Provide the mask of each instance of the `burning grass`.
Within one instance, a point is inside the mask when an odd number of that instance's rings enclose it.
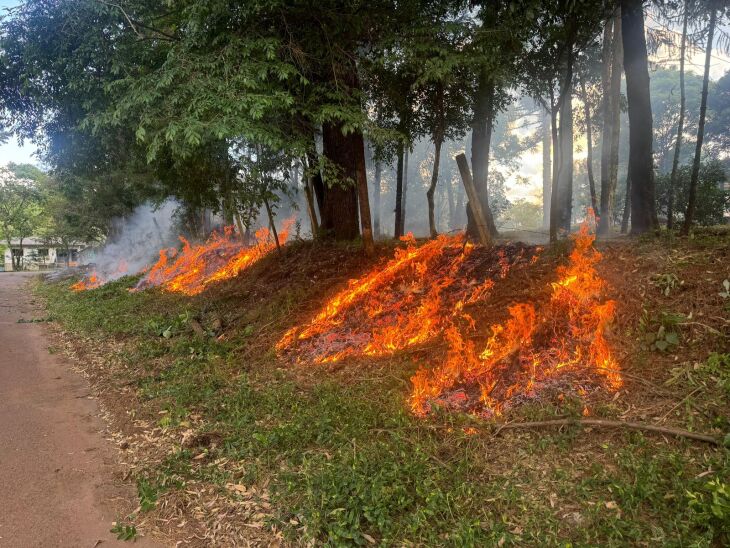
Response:
[[[185,238],[180,237],[184,247],[179,251],[174,248],[160,250],[159,260],[151,267],[137,285],[137,290],[160,286],[165,291],[182,293],[190,296],[199,294],[207,288],[210,284],[233,278],[268,254],[276,248],[276,242],[267,228],[260,228],[255,235],[255,244],[248,246],[244,245],[232,227],[226,227],[222,233],[215,231],[206,242],[192,246]],[[287,221],[278,235],[280,243],[285,243],[288,233],[293,221]]]
[[[504,279],[512,266],[536,261],[540,249],[519,244],[507,246],[495,253],[487,253],[464,240],[463,236],[443,236],[419,246],[411,235],[403,239],[407,246],[396,250],[395,257],[359,278],[350,281],[347,287],[329,300],[308,324],[291,328],[277,344],[277,349],[299,362],[330,363],[352,356],[384,356],[434,340],[456,317],[469,318],[465,308],[488,298],[496,279]]]
[[[233,278],[276,248],[276,242],[267,228],[261,228],[256,232],[253,244],[245,245],[232,226],[228,226],[221,232],[215,231],[205,243],[191,244],[186,238],[179,236],[183,246],[181,250],[174,248],[160,249],[157,263],[143,269],[144,275],[133,290],[141,290],[153,287],[160,287],[166,291],[180,293],[190,296],[197,295],[206,289],[210,284]],[[117,271],[112,278],[107,279],[99,275],[96,270],[70,287],[75,291],[83,291],[100,287],[112,279],[116,279],[128,273],[128,267],[124,261],[120,261]],[[278,234],[280,245],[285,242],[293,221],[286,221],[283,228]]]
[[[439,363],[426,362],[412,380],[411,409],[418,415],[424,415],[435,405],[499,415],[509,405],[535,397],[544,386],[559,384],[582,391],[591,386],[605,386],[614,391],[622,384],[618,366],[609,349],[605,335],[614,315],[615,302],[602,300],[605,284],[595,269],[602,256],[593,247],[594,237],[586,223],[574,238],[574,247],[567,266],[557,267],[557,281],[551,284],[551,296],[546,305],[538,310],[534,302],[515,303],[509,307],[509,319],[502,324],[491,324],[488,342],[478,351],[475,340],[486,335],[481,322],[477,322],[472,311],[489,299],[495,284],[506,277],[516,264],[537,262],[540,249],[513,245],[490,251],[474,247],[459,236],[451,237],[442,236],[419,247],[412,238],[405,238],[406,247],[397,251],[393,259],[348,284],[347,288],[335,295],[308,324],[291,328],[277,344],[277,350],[299,362],[332,363],[347,357],[384,356],[441,338],[448,349]]]

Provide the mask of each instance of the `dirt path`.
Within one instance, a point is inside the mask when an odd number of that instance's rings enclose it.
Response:
[[[110,530],[113,521],[124,516],[134,498],[133,488],[121,482],[114,463],[118,458],[115,448],[102,437],[104,425],[98,417],[98,407],[90,395],[87,383],[56,356],[50,354],[41,323],[22,323],[43,315],[26,286],[31,276],[20,273],[0,273],[0,547],[61,547],[131,546],[117,540]],[[158,546],[147,539],[139,539],[133,546]]]

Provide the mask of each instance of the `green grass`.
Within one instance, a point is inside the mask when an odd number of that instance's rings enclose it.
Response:
[[[211,461],[194,461],[200,450],[180,449],[136,478],[143,507],[153,507],[160,493],[181,488],[193,478],[221,488],[234,479],[248,485],[270,481],[276,525],[292,539],[303,537],[334,546],[371,544],[449,546],[491,545],[578,546],[621,546],[638,543],[672,546],[711,546],[729,538],[727,484],[730,473],[728,451],[682,441],[668,442],[634,432],[582,431],[576,428],[494,436],[487,427],[478,435],[466,435],[464,427],[478,422],[466,416],[440,415],[426,421],[414,418],[405,407],[409,377],[418,366],[408,360],[391,360],[384,372],[365,370],[360,377],[323,372],[314,381],[302,382],[269,349],[245,361],[241,358],[265,325],[286,316],[302,296],[299,288],[281,290],[259,309],[248,311],[249,323],[227,342],[195,338],[187,324],[207,304],[202,300],[180,298],[153,291],[130,293],[135,280],[126,278],[97,290],[77,294],[68,291],[67,284],[39,285],[36,291],[47,300],[51,318],[73,332],[125,341],[123,360],[144,366],[137,382],[139,397],[167,413],[158,416],[161,427],[177,428],[193,413],[203,418],[203,430],[220,434],[222,443],[210,452],[244,464],[244,477],[234,478]],[[691,387],[705,385],[711,398],[727,397],[728,356],[716,354],[701,367],[676,374]],[[567,414],[579,415],[583,405],[569,400],[560,409],[543,403],[526,406],[514,417],[532,420]],[[599,411],[609,416],[617,412],[608,401]]]

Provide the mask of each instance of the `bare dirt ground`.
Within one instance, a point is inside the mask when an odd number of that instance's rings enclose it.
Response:
[[[85,380],[72,371],[62,359],[50,353],[39,315],[42,309],[35,304],[27,284],[31,275],[20,273],[2,273],[0,277],[0,547],[66,547],[127,546],[111,533],[112,523],[134,509],[134,489],[122,481],[116,464],[119,460],[116,450],[103,436],[104,425],[98,416],[98,407]],[[135,546],[158,546],[148,539],[138,539]]]

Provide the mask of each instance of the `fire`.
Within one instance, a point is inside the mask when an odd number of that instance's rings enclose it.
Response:
[[[301,362],[332,363],[347,357],[383,356],[430,342],[445,351],[436,366],[421,368],[412,379],[412,391],[409,400],[412,411],[419,415],[427,414],[434,404],[489,414],[499,414],[512,405],[536,396],[541,389],[550,386],[581,388],[586,384],[617,390],[623,382],[605,334],[614,316],[615,302],[602,300],[605,284],[595,268],[602,256],[593,246],[594,238],[587,222],[573,238],[574,246],[568,264],[557,268],[557,280],[549,286],[549,299],[541,306],[526,302],[509,305],[509,319],[485,329],[477,324],[470,307],[489,299],[494,284],[507,277],[516,264],[533,265],[542,249],[514,246],[503,247],[495,252],[470,245],[460,236],[443,236],[418,246],[412,236],[404,238],[405,247],[397,250],[394,258],[355,280],[329,300],[308,324],[290,329],[277,344],[277,350]]]
[[[78,292],[98,288],[106,282],[101,278],[99,277],[96,271],[93,271],[88,277],[80,280],[71,286],[71,290]]]
[[[418,247],[411,234],[402,239],[407,246],[396,250],[394,258],[358,279],[350,281],[347,287],[328,301],[321,310],[307,325],[289,330],[276,346],[279,351],[295,353],[299,361],[311,361],[315,363],[332,363],[349,356],[383,356],[426,343],[439,336],[455,317],[470,322],[469,315],[464,311],[465,307],[488,298],[496,279],[504,277],[511,267],[518,262],[527,262],[525,246],[510,246],[511,258],[504,254],[474,253],[476,248],[465,241],[463,236],[441,236]],[[484,279],[480,284],[476,278]]]
[[[105,284],[111,279],[116,279],[127,274],[129,270],[128,262],[123,258],[118,261],[113,273],[107,277],[101,275],[94,269],[91,274],[71,286],[71,289],[76,292],[89,290],[98,288]]]
[[[574,246],[568,266],[558,267],[558,281],[552,283],[550,300],[541,312],[531,303],[518,303],[509,308],[510,317],[505,323],[491,325],[491,335],[480,353],[453,325],[445,331],[448,348],[446,362],[431,370],[421,368],[412,379],[413,387],[410,402],[413,412],[422,415],[429,411],[433,403],[453,406],[452,395],[458,391],[463,401],[458,406],[464,408],[480,408],[498,415],[511,404],[534,396],[539,388],[560,377],[564,382],[589,377],[604,380],[610,389],[616,390],[623,384],[618,365],[610,351],[605,335],[615,311],[615,301],[600,302],[605,284],[595,269],[602,256],[593,246],[594,237],[585,223],[574,237]]]
[[[200,293],[212,283],[232,278],[265,256],[277,246],[267,227],[256,231],[256,244],[247,247],[242,243],[232,227],[226,227],[223,232],[214,232],[206,242],[192,246],[184,237],[179,237],[184,246],[179,252],[174,248],[160,250],[158,260],[147,272],[135,289],[145,289],[151,287],[160,286],[166,291],[177,292],[192,296]],[[285,242],[293,221],[289,220],[284,223],[284,227],[278,234],[280,243]]]

